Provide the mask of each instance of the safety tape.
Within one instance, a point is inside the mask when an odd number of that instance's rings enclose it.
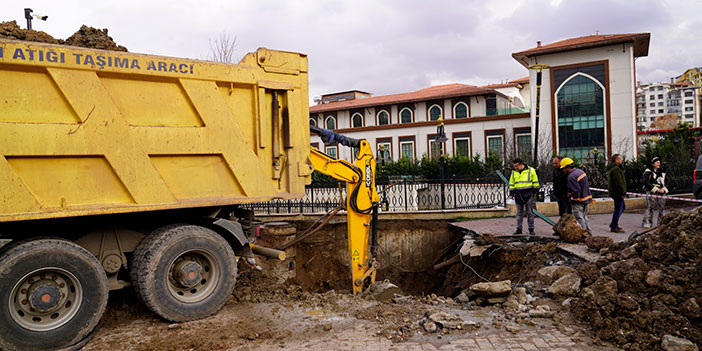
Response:
[[[702,203],[702,200],[698,199],[683,198],[679,197],[663,195],[657,195],[640,193],[628,192],[625,194],[629,195],[658,198],[668,199],[675,200],[693,202]],[[608,189],[594,188],[590,188],[590,190],[605,192],[608,192]]]

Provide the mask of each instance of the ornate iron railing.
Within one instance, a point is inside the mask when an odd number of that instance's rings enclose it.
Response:
[[[463,180],[455,178],[446,179],[443,184],[438,180],[419,180],[411,178],[380,182],[376,186],[382,203],[387,203],[386,211],[394,212],[451,209],[471,209],[505,207],[508,196],[508,186],[494,179],[484,180]],[[345,199],[346,193],[345,185],[340,183],[314,184],[306,187],[305,197],[298,200],[276,200],[265,202],[247,204],[243,207],[254,210],[257,214],[306,213],[321,213],[326,212],[338,206]]]

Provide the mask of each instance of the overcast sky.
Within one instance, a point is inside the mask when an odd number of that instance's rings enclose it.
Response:
[[[194,1],[104,0],[83,1],[75,0],[13,0],[0,3],[1,21],[16,20],[24,29],[23,7],[29,7],[50,18],[46,22],[35,20],[33,27],[57,38],[67,38],[83,24],[99,28],[107,28],[117,43],[125,46],[132,52],[204,59],[208,56],[209,42],[225,32],[237,37],[236,55],[240,58],[259,47],[301,52],[309,55],[310,97],[337,91],[356,89],[380,95],[411,91],[433,85],[453,82],[481,85],[527,76],[527,71],[511,57],[511,53],[535,47],[537,39],[545,44],[564,39],[594,34],[651,32],[649,56],[637,59],[637,78],[644,82],[666,81],[688,68],[702,66],[702,0],[653,1],[643,0],[632,1],[542,0],[488,1],[451,0],[433,1],[400,0],[394,1],[372,0],[339,1],[267,0]]]

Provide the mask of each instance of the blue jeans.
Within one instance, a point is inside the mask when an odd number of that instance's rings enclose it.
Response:
[[[622,197],[618,199],[613,199],[614,201],[614,210],[612,216],[612,220],[610,224],[610,229],[614,229],[619,227],[618,223],[622,213],[625,211],[625,201]]]

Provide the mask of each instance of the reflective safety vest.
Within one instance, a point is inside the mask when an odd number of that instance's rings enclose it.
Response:
[[[514,170],[512,171],[510,179],[510,193],[512,194],[517,191],[532,190],[538,189],[540,185],[538,179],[535,169],[531,167],[526,167],[520,171]]]

